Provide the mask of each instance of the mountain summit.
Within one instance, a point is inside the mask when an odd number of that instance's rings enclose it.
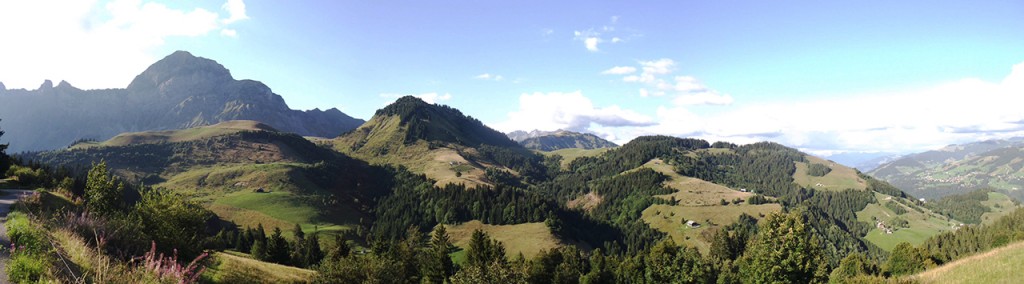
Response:
[[[406,96],[377,111],[371,119],[357,129],[332,141],[336,150],[373,163],[403,165],[415,172],[425,174],[441,185],[449,183],[488,184],[492,181],[484,176],[487,168],[518,169],[527,164],[538,163],[541,158],[524,148],[501,133],[449,106],[427,103],[418,98]]]
[[[62,148],[79,139],[105,140],[119,133],[190,128],[234,120],[253,120],[265,123],[273,128],[306,136],[335,137],[360,125],[363,121],[349,116],[336,109],[300,111],[290,109],[281,96],[259,81],[234,79],[227,68],[213,60],[195,56],[186,51],[177,51],[153,64],[135,78],[125,89],[80,90],[63,81],[55,88],[49,79],[37,90],[0,90],[0,111],[3,127],[9,134],[12,151],[30,151]]]

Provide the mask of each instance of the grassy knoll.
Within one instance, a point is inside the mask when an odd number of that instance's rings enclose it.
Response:
[[[818,189],[839,191],[847,189],[853,189],[864,190],[867,186],[867,182],[859,177],[854,169],[826,160],[812,156],[805,156],[809,163],[826,165],[832,170],[827,174],[820,177],[812,176],[808,174],[808,163],[800,162],[795,163],[797,168],[793,175],[794,182],[804,187]]]
[[[245,255],[231,252],[218,252],[212,255],[211,265],[203,274],[203,279],[206,282],[225,283],[310,283],[312,278],[315,276],[315,271],[265,262],[249,258]]]
[[[468,248],[469,242],[473,232],[478,229],[482,230],[487,233],[490,237],[503,243],[506,249],[506,252],[509,257],[513,257],[521,253],[529,260],[543,250],[549,250],[561,246],[560,241],[553,235],[544,223],[528,223],[512,225],[489,225],[475,220],[456,225],[446,225],[448,233],[454,245],[464,249]],[[458,251],[452,256],[457,259],[460,257]]]
[[[876,227],[865,236],[866,240],[887,251],[891,251],[896,245],[902,242],[907,242],[914,245],[920,245],[928,238],[943,232],[950,231],[958,222],[947,218],[922,207],[923,212],[919,212],[908,206],[896,202],[896,198],[876,192],[876,199],[878,203],[871,203],[863,210],[856,213],[858,221],[873,225],[880,220],[890,227],[897,218],[907,221],[907,227],[894,229],[892,234],[887,234],[882,230]],[[882,204],[893,202],[906,210],[906,213],[898,214]]]
[[[922,283],[1019,283],[1024,277],[1024,270],[1020,269],[1024,259],[1024,242],[1020,242],[952,262],[945,265],[928,270],[912,277]]]
[[[593,157],[598,156],[614,148],[601,148],[593,149],[571,148],[567,148],[548,152],[540,151],[541,154],[548,156],[555,155],[559,155],[563,157],[560,165],[564,168],[566,167],[574,160],[581,157]]]
[[[737,199],[745,200],[754,194],[734,190],[727,187],[698,179],[682,176],[675,172],[672,167],[659,159],[655,159],[643,165],[668,176],[667,186],[677,190],[675,193],[656,196],[668,200],[674,198],[679,201],[678,205],[657,204],[649,207],[643,211],[641,219],[655,229],[668,234],[676,243],[694,246],[706,254],[711,243],[701,234],[718,226],[724,226],[734,223],[740,215],[744,213],[759,218],[773,212],[781,211],[780,204],[771,204],[751,205],[744,202],[739,204],[721,205],[721,200],[731,201]],[[688,220],[692,220],[702,224],[697,228],[691,228],[684,224]]]
[[[451,183],[471,185],[488,184],[484,177],[484,167],[464,157],[461,152],[473,152],[472,149],[451,145],[440,147],[421,140],[413,143],[404,143],[406,130],[400,125],[401,119],[397,116],[389,117],[376,117],[351,133],[337,138],[333,140],[333,148],[338,151],[374,164],[383,164],[402,165],[414,172],[421,173],[436,181],[436,185],[441,186]]]

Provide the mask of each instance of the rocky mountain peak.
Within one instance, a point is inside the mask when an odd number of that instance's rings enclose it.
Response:
[[[128,90],[139,90],[156,88],[173,80],[177,83],[190,84],[201,84],[209,82],[223,82],[233,80],[229,70],[215,61],[205,58],[197,57],[186,51],[176,51],[153,64],[133,80],[128,87]]]

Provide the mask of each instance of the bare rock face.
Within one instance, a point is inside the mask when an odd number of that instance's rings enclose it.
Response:
[[[61,149],[76,140],[85,138],[103,140],[123,132],[177,129],[208,125],[231,120],[257,120],[280,130],[307,136],[334,137],[362,125],[363,120],[353,118],[336,109],[303,111],[290,109],[282,98],[261,82],[250,80],[236,80],[224,66],[212,60],[194,56],[186,51],[177,51],[152,65],[139,75],[124,89],[80,90],[63,81],[56,88],[48,79],[37,91],[0,89],[0,128],[9,133],[2,138],[11,143],[11,152]]]

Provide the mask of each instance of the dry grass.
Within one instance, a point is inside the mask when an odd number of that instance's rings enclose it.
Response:
[[[123,133],[103,142],[82,143],[74,145],[71,149],[80,149],[92,147],[113,146],[122,146],[140,144],[169,143],[190,141],[235,133],[242,131],[277,131],[272,128],[260,122],[248,120],[236,120],[219,123],[214,125],[178,130],[155,131]]]
[[[550,231],[544,223],[528,223],[512,225],[489,225],[475,220],[456,225],[446,225],[447,231],[451,238],[453,244],[464,249],[468,248],[468,244],[473,232],[478,229],[482,230],[492,238],[503,243],[506,249],[506,253],[510,258],[522,253],[527,259],[531,259],[543,250],[549,250],[561,246],[561,242]]]
[[[727,201],[731,201],[737,198],[745,200],[753,195],[753,194],[736,190],[720,185],[695,178],[682,176],[675,172],[672,166],[665,163],[659,159],[654,159],[643,165],[667,176],[671,179],[665,184],[678,192],[664,195],[658,195],[657,197],[668,200],[674,197],[684,206],[699,206],[718,205],[722,199]]]
[[[568,148],[547,152],[537,151],[545,156],[558,155],[562,156],[561,164],[562,168],[567,168],[570,163],[574,160],[581,157],[592,157],[599,156],[610,150],[615,148],[582,149],[580,148]]]
[[[237,255],[229,253],[217,252],[212,255],[214,264],[210,266],[203,275],[204,279],[217,283],[310,283],[316,272],[310,270],[264,262],[246,257],[242,255]]]
[[[271,230],[276,227],[286,230],[293,228],[295,223],[284,221],[258,211],[240,208],[224,204],[213,203],[207,208],[222,219],[234,222],[243,228],[248,227],[255,228],[261,223],[266,230]]]
[[[793,175],[794,182],[804,187],[810,188],[839,191],[849,189],[865,190],[867,187],[867,182],[859,177],[854,169],[836,163],[812,156],[805,156],[809,163],[828,165],[831,170],[829,173],[821,177],[810,176],[807,172],[808,164],[801,162],[796,163],[797,168]]]
[[[586,211],[590,211],[599,205],[603,201],[603,197],[598,194],[594,192],[590,192],[580,196],[575,199],[571,200],[567,202],[566,206],[570,208],[580,208]]]
[[[1024,277],[1024,271],[1020,268],[1024,260],[1024,242],[1018,242],[1003,247],[994,249],[984,253],[961,259],[945,265],[925,271],[913,277],[922,283],[1020,283]]]

